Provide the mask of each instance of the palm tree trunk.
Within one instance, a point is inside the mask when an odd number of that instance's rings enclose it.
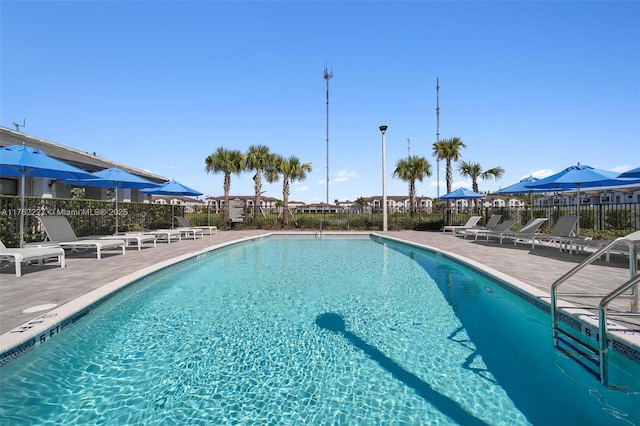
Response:
[[[283,178],[283,228],[287,228],[289,223],[288,219],[289,211],[288,203],[289,191],[289,181],[287,177]]]
[[[256,175],[254,175],[253,179],[255,183],[254,206],[254,222],[258,221],[257,220],[258,210],[260,208],[261,200],[261,177],[262,173],[260,169],[256,169]]]
[[[224,182],[224,201],[225,205],[224,209],[223,218],[225,222],[229,220],[230,214],[229,204],[230,182],[231,178],[230,173],[225,173]]]

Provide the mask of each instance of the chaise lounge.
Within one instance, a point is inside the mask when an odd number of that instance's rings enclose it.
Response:
[[[517,244],[517,239],[531,238],[537,231],[541,227],[543,223],[547,221],[547,218],[535,218],[526,223],[520,231],[489,231],[486,235],[488,241],[491,238],[499,239],[500,244],[502,244],[505,238],[510,238],[514,239],[514,245]]]
[[[43,265],[48,259],[55,258],[63,269],[66,266],[65,261],[65,253],[63,249],[58,246],[35,247],[29,248],[7,248],[1,240],[0,242],[0,260],[3,260],[11,262],[15,264],[15,269],[16,277],[21,277],[22,273],[22,263],[27,263],[37,261],[39,265]]]
[[[456,237],[462,235],[466,240],[466,231],[487,230],[491,230],[495,229],[503,215],[497,214],[493,214],[488,220],[485,226],[476,226],[469,228],[463,228],[455,229],[453,233]]]
[[[471,228],[475,227],[480,220],[482,216],[471,216],[464,225],[447,225],[443,227],[443,233],[446,233],[448,231],[453,232],[451,233],[455,235],[457,229],[462,229]]]
[[[123,256],[125,253],[126,242],[122,239],[79,239],[71,227],[66,217],[62,216],[38,216],[47,236],[48,240],[52,242],[58,243],[61,248],[67,248],[73,251],[83,251],[95,247],[98,261],[102,258],[102,250],[109,249],[121,249]]]
[[[573,239],[572,233],[578,222],[578,216],[561,216],[558,220],[549,234],[537,234],[532,237],[532,247],[535,247],[536,241],[540,243],[545,242],[552,243],[558,243],[560,251],[570,246],[571,242]]]
[[[464,238],[466,239],[467,235],[473,235],[475,240],[477,240],[479,236],[484,236],[488,240],[490,233],[494,233],[499,234],[505,232],[514,232],[509,230],[515,225],[516,221],[514,220],[505,220],[494,228],[492,229],[469,229],[465,230]]]
[[[217,233],[217,226],[192,226],[186,218],[182,216],[175,216],[176,219],[182,228],[189,228],[201,230],[206,230],[208,231],[210,236],[214,234],[214,230],[216,235]]]

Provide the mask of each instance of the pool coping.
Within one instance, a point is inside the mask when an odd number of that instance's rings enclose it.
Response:
[[[155,272],[183,264],[191,260],[198,260],[216,250],[229,246],[253,240],[258,240],[274,236],[304,236],[318,239],[327,236],[366,238],[375,237],[427,250],[452,259],[494,280],[508,291],[548,313],[550,312],[550,295],[528,284],[473,260],[442,249],[373,232],[315,231],[278,232],[274,231],[260,235],[244,237],[234,240],[212,245],[201,250],[186,253],[141,269],[112,281],[69,302],[39,316],[5,333],[0,336],[0,367],[49,340],[87,315],[97,306],[124,289]],[[597,343],[598,316],[561,299],[559,320],[587,338]],[[626,334],[629,330],[610,320],[609,325],[616,327],[609,331],[610,346],[617,352],[632,361],[640,363],[640,337],[636,333]]]

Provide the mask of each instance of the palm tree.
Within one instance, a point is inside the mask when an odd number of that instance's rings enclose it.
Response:
[[[283,219],[282,226],[286,228],[288,225],[288,218],[289,212],[288,205],[288,201],[290,193],[290,184],[294,182],[306,179],[306,174],[312,170],[311,163],[301,163],[299,159],[295,156],[291,156],[287,158],[276,154],[273,164],[269,168],[266,174],[267,181],[271,183],[278,181],[280,174],[283,180]]]
[[[460,160],[461,154],[461,149],[466,147],[466,146],[459,137],[447,138],[433,144],[433,155],[439,160],[445,160],[445,169],[447,193],[451,193],[453,177],[452,162]],[[447,224],[450,225],[452,220],[451,213],[451,201],[449,200],[447,204],[448,207],[447,212]]]
[[[469,162],[463,161],[458,165],[458,170],[461,176],[471,178],[472,182],[472,190],[475,192],[479,192],[477,178],[484,180],[494,179],[499,180],[504,174],[504,169],[500,167],[496,167],[483,171],[479,162]]]
[[[262,174],[269,166],[273,162],[274,156],[270,151],[268,147],[263,145],[251,145],[248,150],[245,157],[245,168],[248,170],[255,170],[256,172],[253,177],[254,183],[254,221],[255,221],[261,205],[262,181]]]
[[[229,197],[232,173],[238,175],[244,170],[244,155],[238,150],[229,150],[223,147],[218,147],[214,153],[205,158],[205,171],[208,173],[224,173],[224,203],[225,207],[224,212],[224,218],[225,220],[229,218]]]
[[[416,205],[415,195],[416,190],[415,185],[416,180],[423,181],[424,177],[432,175],[431,166],[429,162],[423,157],[409,155],[407,158],[400,159],[396,164],[396,167],[393,173],[393,176],[398,178],[405,182],[409,182],[410,214],[412,217],[415,213]]]

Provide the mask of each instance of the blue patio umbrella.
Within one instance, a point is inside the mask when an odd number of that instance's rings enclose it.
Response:
[[[141,190],[141,192],[149,194],[162,195],[179,196],[177,195],[188,196],[197,196],[204,195],[198,191],[184,185],[174,180],[172,180],[156,188],[150,188]],[[172,203],[172,224],[173,222],[174,210],[174,206]]]
[[[516,183],[506,187],[494,192],[494,194],[529,194],[530,198],[530,205],[533,206],[533,201],[532,197],[534,192],[549,192],[545,189],[535,189],[527,187],[526,185],[536,182],[539,179],[532,176],[523,179]],[[533,209],[531,209],[531,215],[533,215]]]
[[[34,177],[59,179],[91,177],[91,174],[74,166],[49,156],[38,149],[22,145],[13,145],[0,148],[0,175],[4,176],[21,177],[21,213],[24,209],[25,185],[26,176]],[[20,215],[20,247],[23,247],[24,231],[24,213]]]
[[[115,232],[118,232],[119,221],[118,218],[119,214],[118,209],[118,188],[144,188],[157,187],[159,185],[151,181],[123,170],[116,167],[115,167],[92,173],[90,179],[67,179],[63,183],[78,186],[83,186],[105,188],[115,188]]]
[[[640,167],[638,167],[631,170],[624,172],[619,175],[618,174],[618,178],[635,178],[640,179]]]
[[[485,194],[481,194],[465,188],[460,188],[451,192],[440,197],[440,199],[448,200],[469,199],[476,199],[485,198],[486,196]]]
[[[176,195],[193,196],[197,196],[204,195],[198,191],[188,187],[174,180],[172,180],[160,186],[153,188],[149,188],[141,190],[141,192],[149,194],[164,195]]]
[[[506,187],[494,192],[494,194],[529,194],[533,192],[547,192],[547,189],[536,189],[525,186],[533,183],[539,180],[534,177],[530,176],[523,179],[516,183]]]
[[[475,199],[484,198],[487,196],[484,194],[480,194],[465,188],[460,188],[451,192],[440,197],[440,199],[450,200],[465,199]]]
[[[578,218],[577,233],[579,236],[580,202],[580,192],[581,188],[600,187],[612,187],[618,185],[624,185],[628,183],[634,183],[634,179],[618,179],[619,173],[596,169],[590,166],[577,164],[577,165],[569,167],[555,174],[524,186],[533,190],[564,191],[577,190],[577,214]]]

